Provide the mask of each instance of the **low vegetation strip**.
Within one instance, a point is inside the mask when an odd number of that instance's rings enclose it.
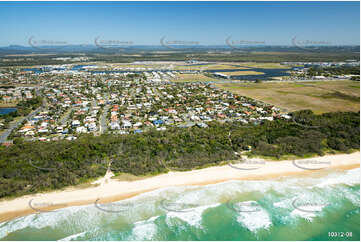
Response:
[[[322,155],[328,151],[348,152],[353,149],[359,149],[360,135],[360,112],[328,113],[321,115],[315,115],[310,111],[293,112],[293,118],[288,120],[280,119],[271,122],[266,120],[261,124],[250,124],[244,125],[237,122],[221,124],[217,122],[209,123],[209,128],[174,128],[163,132],[153,131],[129,135],[102,135],[97,137],[85,135],[74,141],[42,142],[25,142],[20,139],[16,140],[11,147],[0,147],[0,198],[16,196],[48,190],[61,188],[66,186],[79,184],[104,175],[109,163],[112,170],[120,174],[127,173],[135,175],[154,175],[168,171],[168,167],[178,168],[184,170],[213,165],[224,164],[224,161],[237,159],[235,153],[251,148],[250,155],[266,156],[277,158],[287,155],[293,155],[302,157],[314,155]]]
[[[360,101],[360,97],[352,96],[353,95],[348,95],[338,91],[334,91],[336,92],[326,94],[321,97],[326,98],[336,98],[348,100],[350,101],[359,103]]]
[[[171,80],[171,81],[176,82],[204,82],[213,81],[217,81],[217,79],[207,76],[206,76],[202,74],[177,74],[176,78]]]
[[[219,72],[226,75],[234,76],[249,75],[262,75],[266,73],[254,71],[235,71],[233,72]]]

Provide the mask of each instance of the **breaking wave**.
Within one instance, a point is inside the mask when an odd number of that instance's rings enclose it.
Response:
[[[215,238],[226,240],[231,239],[242,239],[242,237],[225,237],[229,236],[242,236],[232,231],[247,230],[252,235],[276,232],[279,226],[293,226],[299,223],[316,223],[318,219],[329,216],[331,210],[343,212],[348,216],[359,216],[360,192],[359,193],[360,168],[351,170],[342,172],[334,172],[321,177],[301,177],[281,178],[273,180],[247,181],[230,181],[217,184],[201,186],[172,187],[160,189],[111,204],[124,207],[131,204],[127,210],[122,210],[117,213],[111,213],[98,209],[95,204],[58,209],[56,213],[51,212],[34,214],[22,217],[6,222],[0,223],[0,239],[27,240],[34,238],[39,240],[44,231],[48,231],[46,240],[174,240],[179,239],[190,240],[208,240]],[[167,210],[161,203],[164,199],[179,204],[192,204],[192,209],[184,211]],[[215,234],[223,225],[230,231],[229,235],[220,236]],[[241,208],[252,204],[258,208],[254,211],[242,210]],[[227,204],[232,203],[231,208]],[[252,239],[251,236],[244,239]],[[100,204],[104,207],[109,205]]]

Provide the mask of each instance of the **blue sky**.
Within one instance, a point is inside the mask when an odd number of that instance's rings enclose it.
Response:
[[[131,41],[135,44],[148,44],[159,45],[161,38],[165,36],[168,41],[196,41],[204,45],[225,44],[225,39],[230,36],[234,41],[263,41],[267,44],[291,44],[291,39],[296,36],[299,40],[321,41],[336,44],[360,44],[360,7],[359,2],[54,2],[0,2],[0,46],[15,44],[28,45],[28,40],[32,36],[37,40],[60,41],[72,44],[94,44],[94,39],[99,36],[101,40],[114,41]]]

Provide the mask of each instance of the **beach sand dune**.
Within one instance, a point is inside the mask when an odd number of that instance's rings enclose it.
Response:
[[[277,178],[285,176],[298,175],[309,175],[315,172],[342,169],[342,170],[360,167],[360,152],[356,152],[351,154],[330,155],[300,160],[269,161],[265,160],[247,160],[247,163],[219,166],[183,172],[172,172],[140,180],[132,181],[118,181],[110,178],[112,174],[107,173],[104,178],[99,179],[98,186],[81,189],[69,188],[61,191],[57,191],[24,196],[10,200],[4,198],[0,203],[0,221],[5,221],[28,214],[71,206],[91,204],[100,198],[99,203],[106,203],[125,199],[136,195],[142,193],[165,187],[176,186],[201,185],[211,184],[233,180],[260,180]]]

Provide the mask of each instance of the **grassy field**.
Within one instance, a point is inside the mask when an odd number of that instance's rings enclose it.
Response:
[[[218,80],[201,74],[177,74],[177,78],[170,81],[177,82],[195,82],[212,81],[216,81]]]
[[[261,83],[223,83],[215,84],[219,87],[241,95],[246,96],[269,103],[281,108],[291,111],[306,109],[311,109],[313,112],[318,114],[327,112],[348,111],[360,111],[360,83],[358,82],[345,80],[346,81],[327,81],[295,83],[296,82],[269,83],[265,82]]]
[[[248,62],[250,63],[237,63],[238,65],[252,68],[256,68],[273,69],[288,69],[291,67],[282,65],[279,63],[262,63],[256,62],[258,63],[252,62]]]
[[[174,70],[222,70],[229,69],[227,70],[240,69],[249,69],[246,67],[235,66],[235,64],[219,63],[220,64],[216,64],[198,65],[176,65],[174,66]]]
[[[0,108],[3,108],[16,107],[17,103],[17,102],[6,103],[2,102],[0,104]]]
[[[112,68],[151,68],[156,69],[163,68],[170,65],[171,64],[141,64],[123,63],[115,64],[108,65],[110,64],[105,64]]]
[[[234,76],[249,75],[260,75],[264,74],[263,72],[251,71],[236,71],[232,72],[219,72],[226,75]]]

